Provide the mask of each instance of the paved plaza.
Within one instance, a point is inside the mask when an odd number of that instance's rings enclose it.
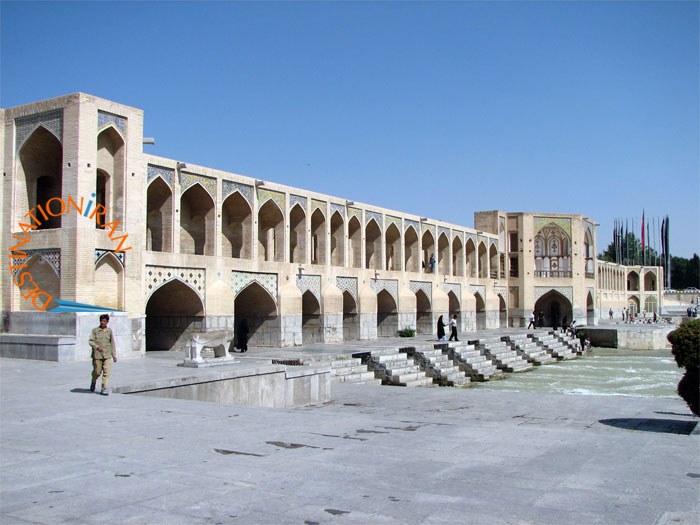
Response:
[[[2,358],[0,362],[1,391],[0,520],[3,524],[42,523],[137,523],[141,524],[316,523],[634,524],[697,524],[700,519],[700,439],[696,420],[681,399],[531,394],[489,390],[481,385],[470,388],[414,388],[332,384],[332,402],[323,406],[291,409],[253,408],[132,395],[100,396],[89,392],[89,362],[56,363]],[[113,368],[114,385],[180,375],[179,353],[171,352],[118,362]],[[254,348],[233,367],[257,366],[264,358],[337,351],[328,345],[317,348],[266,350]]]

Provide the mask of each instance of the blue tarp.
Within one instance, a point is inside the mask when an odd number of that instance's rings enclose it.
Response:
[[[75,302],[59,299],[52,301],[58,305],[48,310],[50,313],[65,312],[106,312],[121,311],[111,308]]]

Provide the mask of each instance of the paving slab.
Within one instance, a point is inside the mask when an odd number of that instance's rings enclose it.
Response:
[[[0,358],[0,523],[17,523],[307,523],[642,524],[695,524],[700,521],[700,435],[695,418],[680,399],[519,393],[478,387],[413,389],[372,385],[332,384],[332,401],[322,406],[293,409],[260,408],[122,394],[105,397],[86,392],[90,363],[54,363]],[[195,373],[175,366],[182,357],[172,354],[118,362],[113,368],[115,386]],[[259,366],[274,355],[290,359],[289,349],[254,350],[236,366]],[[344,352],[325,347],[302,352]],[[351,351],[372,346],[368,343],[349,347]]]

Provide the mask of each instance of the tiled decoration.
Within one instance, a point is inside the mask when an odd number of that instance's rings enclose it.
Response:
[[[486,289],[485,285],[472,285],[474,284],[470,285],[470,293],[472,294],[479,293],[483,300],[485,301],[486,299]]]
[[[434,241],[437,242],[436,229],[435,225],[431,225],[424,223],[422,223],[421,228],[421,236],[427,231],[431,232]]]
[[[337,204],[331,203],[330,206],[330,214],[332,217],[335,212],[338,212],[342,218],[345,218],[345,206]]]
[[[189,188],[195,184],[198,183],[208,191],[214,202],[216,202],[216,178],[208,177],[187,172],[181,172],[180,177],[181,193],[184,193]]]
[[[360,209],[356,208],[349,207],[347,208],[348,218],[352,217],[356,217],[361,224],[362,220],[362,212]]]
[[[420,226],[418,221],[410,220],[405,218],[404,223],[404,232],[411,226],[413,227],[417,235],[421,234],[420,233]]]
[[[319,305],[322,304],[321,297],[321,275],[298,275],[297,273],[296,282],[297,286],[303,295],[305,292],[310,291],[316,298],[319,303]]]
[[[252,282],[256,282],[266,290],[269,292],[276,305],[277,301],[278,275],[271,273],[258,273],[250,272],[232,271],[232,276],[231,285],[234,296],[236,296]]]
[[[553,223],[561,228],[570,236],[572,232],[571,219],[567,218],[555,217],[534,217],[534,231],[535,235],[543,228],[548,225]]]
[[[336,285],[338,289],[342,292],[348,291],[351,295],[357,304],[358,298],[358,279],[355,277],[342,277],[338,276],[336,279]]]
[[[312,215],[314,211],[318,208],[323,214],[325,218],[326,212],[326,202],[324,201],[319,200],[315,199],[312,199],[311,211]]]
[[[108,253],[112,253],[120,262],[123,268],[125,265],[125,252],[116,252],[112,250],[95,249],[95,264],[96,266],[100,259]]]
[[[376,212],[366,211],[365,214],[365,226],[373,219],[375,220],[381,231],[383,228],[382,214]]]
[[[195,291],[202,301],[206,305],[205,296],[206,269],[202,268],[174,267],[151,265],[146,265],[145,277],[147,294],[148,297],[159,288],[166,283],[173,280],[179,280],[188,285]]]
[[[398,280],[382,279],[370,279],[370,286],[378,295],[382,290],[386,290],[392,297],[397,305],[398,307]]]
[[[423,291],[429,300],[432,306],[432,284],[429,282],[413,281],[409,281],[409,287],[414,294],[419,290]]]
[[[534,287],[535,296],[534,298],[535,302],[547,293],[551,291],[556,291],[565,297],[573,304],[573,287],[556,287],[538,286]]]
[[[477,237],[475,234],[471,233],[466,233],[465,236],[465,246],[468,239],[471,239],[475,247],[477,246]]]
[[[401,218],[396,217],[387,215],[385,217],[385,227],[388,228],[390,224],[394,224],[400,233],[402,229]]]
[[[173,184],[174,170],[169,168],[148,164],[147,169],[147,182],[150,183],[154,179],[159,176],[169,185],[172,190]]]
[[[110,113],[103,111],[98,111],[98,129],[109,123],[113,123],[121,132],[124,137],[126,134],[126,129],[127,119],[123,117]]]
[[[306,197],[290,194],[290,211],[297,203],[306,214],[307,208],[307,203],[308,201]]]
[[[277,204],[284,215],[285,211],[285,194],[275,191],[259,188],[257,189],[258,203],[258,210],[269,200],[271,199]]]
[[[222,184],[223,200],[236,191],[238,191],[241,195],[248,203],[252,211],[253,205],[253,187],[251,186],[236,182],[226,180],[222,180]]]
[[[506,302],[508,300],[507,291],[508,291],[506,286],[494,286],[493,290],[495,294],[500,294]]]
[[[438,227],[438,237],[444,234],[448,242],[451,238],[451,232],[449,228],[442,227]]]
[[[15,146],[15,151],[18,152],[24,143],[39,126],[43,126],[55,136],[62,145],[63,141],[63,109],[59,109],[22,117],[15,118],[16,139]]]
[[[15,267],[21,266],[27,262],[36,254],[40,256],[50,264],[60,278],[61,272],[61,250],[58,248],[49,248],[47,249],[31,249],[21,250],[27,255],[25,256],[12,258],[10,264]],[[15,268],[13,271],[13,277],[17,276],[20,271],[25,269],[23,268]]]
[[[461,285],[456,283],[444,283],[443,286],[444,291],[445,289],[445,293],[453,292],[459,301],[461,301]]]

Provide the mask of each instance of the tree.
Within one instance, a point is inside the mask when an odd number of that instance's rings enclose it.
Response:
[[[679,396],[685,400],[691,410],[695,415],[700,416],[700,320],[694,320],[683,324],[667,336],[668,341],[672,344],[672,351],[678,367],[684,367],[686,371],[679,383],[677,389]]]

